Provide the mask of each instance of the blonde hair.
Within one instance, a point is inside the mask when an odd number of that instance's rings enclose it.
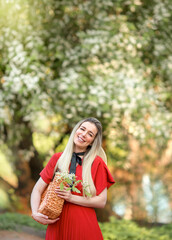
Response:
[[[89,185],[87,189],[87,191],[91,193],[93,196],[96,195],[96,190],[93,181],[91,173],[91,167],[94,160],[97,155],[101,157],[105,162],[107,165],[107,160],[106,155],[102,147],[102,126],[99,120],[95,119],[97,118],[87,118],[82,120],[76,124],[76,125],[73,129],[67,144],[64,150],[64,151],[57,162],[57,163],[54,169],[54,173],[58,168],[58,171],[63,172],[67,172],[69,171],[69,167],[74,149],[74,137],[77,130],[84,122],[88,122],[92,123],[96,126],[98,131],[92,144],[89,148],[88,147],[84,156],[83,164],[82,173],[83,182],[85,182]]]

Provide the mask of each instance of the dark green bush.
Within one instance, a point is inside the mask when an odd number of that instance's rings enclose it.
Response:
[[[144,227],[140,227],[135,223],[131,221],[123,220],[118,220],[113,217],[110,220],[110,222],[102,223],[99,224],[103,234],[104,240],[168,240],[172,239],[172,225],[167,225],[160,227],[156,227],[149,229],[148,229]]]

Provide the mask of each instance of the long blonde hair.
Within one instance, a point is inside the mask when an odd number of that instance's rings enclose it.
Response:
[[[96,126],[98,131],[92,144],[87,150],[84,156],[82,172],[83,183],[84,182],[88,183],[89,187],[87,189],[93,196],[96,194],[96,190],[93,181],[91,173],[91,167],[94,160],[97,155],[100,156],[107,164],[107,160],[106,155],[102,147],[102,126],[99,120],[95,118],[90,117],[92,118],[88,118],[84,119],[77,123],[75,127],[74,127],[64,151],[57,162],[57,163],[54,169],[54,173],[58,168],[58,171],[65,172],[63,171],[67,172],[69,171],[69,167],[74,149],[74,137],[77,130],[84,122],[88,122],[92,123]]]

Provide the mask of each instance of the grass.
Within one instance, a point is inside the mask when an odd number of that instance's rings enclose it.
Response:
[[[3,230],[17,230],[17,226],[19,225],[26,226],[34,228],[38,230],[45,230],[47,226],[43,225],[40,224],[33,220],[30,216],[22,214],[16,213],[3,213],[5,214],[0,214],[0,229]]]

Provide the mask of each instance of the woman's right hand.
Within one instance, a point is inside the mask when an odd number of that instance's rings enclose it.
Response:
[[[51,224],[55,223],[58,219],[59,221],[59,218],[54,219],[52,220],[53,219],[48,219],[48,216],[45,215],[38,212],[34,212],[33,214],[32,212],[32,218],[36,221],[44,225]]]

